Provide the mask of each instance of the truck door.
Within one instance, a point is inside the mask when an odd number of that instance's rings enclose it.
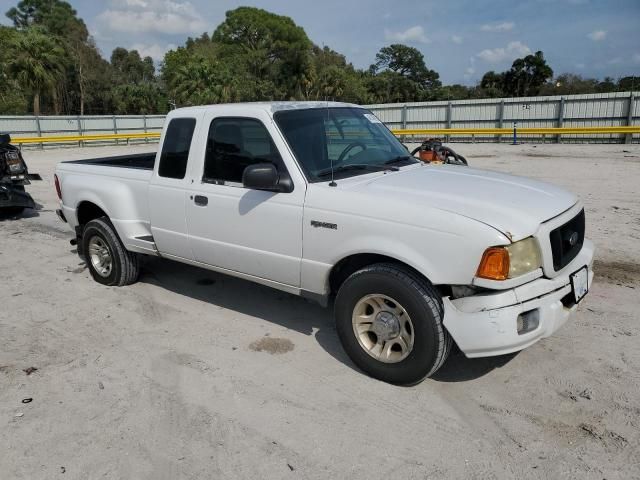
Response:
[[[193,255],[189,244],[185,214],[186,179],[187,167],[196,125],[196,118],[170,118],[161,143],[161,151],[156,161],[158,164],[155,168],[148,190],[149,209],[152,235],[159,252],[164,255],[193,260]]]
[[[186,212],[191,245],[196,261],[217,267],[296,287],[300,286],[300,274],[302,251],[302,224],[305,184],[298,182],[289,193],[254,190],[243,187],[242,176],[245,167],[254,163],[270,162],[275,165],[281,177],[290,176],[291,164],[288,169],[265,124],[271,121],[268,117],[264,119],[265,123],[255,118],[211,116],[202,123],[202,135],[208,129],[202,172],[191,186],[192,191],[187,199]],[[280,137],[279,144],[285,145]]]

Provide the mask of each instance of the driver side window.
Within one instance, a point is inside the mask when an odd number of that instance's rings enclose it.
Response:
[[[230,183],[241,184],[244,169],[251,164],[268,162],[274,164],[279,171],[284,167],[280,155],[264,125],[259,120],[244,118],[227,118],[221,117],[213,120],[209,129],[202,182],[223,184]]]

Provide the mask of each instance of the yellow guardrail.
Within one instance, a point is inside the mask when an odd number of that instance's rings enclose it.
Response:
[[[552,135],[575,134],[640,134],[640,125],[638,126],[595,127],[567,127],[531,128],[525,127],[516,129],[518,135]],[[453,128],[451,129],[395,129],[391,131],[396,135],[412,136],[427,135],[464,135],[468,136],[479,135],[513,135],[514,128]]]
[[[95,134],[81,135],[59,136],[29,137],[12,137],[11,144],[29,144],[52,143],[65,143],[80,142],[95,141],[118,140],[145,139],[153,139],[161,137],[159,132],[148,132],[146,133],[135,133],[113,134]]]
[[[12,143],[17,145],[26,144],[65,143],[117,140],[156,139],[161,136],[159,132],[141,133],[95,134],[79,135],[30,137],[12,137]],[[528,128],[517,128],[517,135],[558,135],[577,134],[581,135],[598,134],[640,134],[640,125],[638,126],[594,127]],[[513,136],[513,128],[452,128],[450,129],[392,129],[393,133],[398,136],[422,136],[426,135],[447,136],[473,136],[478,135]]]

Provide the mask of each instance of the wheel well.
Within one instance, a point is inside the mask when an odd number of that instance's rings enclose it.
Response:
[[[363,253],[364,254],[356,254],[345,258],[338,262],[332,269],[329,278],[330,293],[335,294],[346,279],[355,272],[367,266],[379,263],[390,263],[398,265],[410,270],[420,276],[426,278],[423,274],[419,272],[414,268],[407,264],[392,257],[386,256],[387,255]]]
[[[107,216],[105,212],[99,207],[93,203],[86,201],[81,202],[77,209],[77,216],[79,225],[84,225],[90,221],[94,219],[102,217]]]

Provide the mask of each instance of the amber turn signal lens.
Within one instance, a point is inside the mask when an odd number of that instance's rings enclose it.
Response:
[[[496,280],[504,280],[508,278],[510,267],[509,253],[504,247],[491,247],[485,251],[477,271],[477,276],[481,278]]]

